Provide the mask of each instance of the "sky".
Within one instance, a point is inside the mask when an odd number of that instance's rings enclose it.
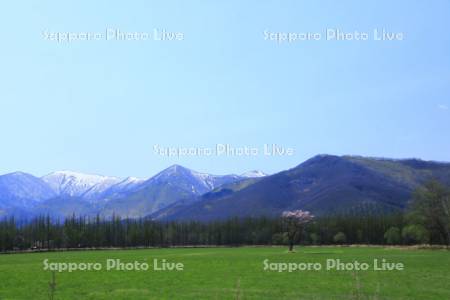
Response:
[[[216,174],[241,173],[256,169],[271,173],[294,167],[314,155],[324,153],[450,161],[450,2],[442,0],[430,1],[139,1],[83,1],[12,1],[2,4],[0,15],[0,174],[21,170],[40,177],[55,170],[69,170],[123,177],[129,176],[148,177],[173,164],[179,164],[195,170]],[[107,29],[147,34],[148,39],[134,40],[106,39],[99,35],[99,40],[51,40],[48,34],[106,33]],[[368,40],[326,40],[326,31],[369,33]],[[320,40],[277,41],[275,33],[294,34],[321,33]],[[155,147],[168,150],[206,149],[213,154],[166,155],[155,151]],[[223,154],[213,153],[218,144],[235,149],[258,149],[250,155]],[[404,38],[396,40],[373,40],[373,29],[399,34]],[[183,35],[180,40],[155,40],[154,29]],[[269,155],[263,152],[264,145],[274,145],[283,150]]]

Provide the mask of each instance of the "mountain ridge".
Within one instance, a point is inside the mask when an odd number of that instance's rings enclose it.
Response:
[[[0,216],[16,215],[27,216],[46,214],[61,218],[74,213],[78,215],[94,215],[99,214],[105,217],[116,215],[134,218],[147,216],[153,219],[168,220],[180,219],[211,220],[231,217],[258,216],[262,215],[273,216],[284,210],[300,209],[309,210],[318,215],[330,213],[358,213],[362,212],[381,213],[403,210],[407,205],[413,190],[432,177],[450,186],[450,163],[424,160],[414,158],[404,159],[377,158],[354,155],[337,155],[319,154],[292,168],[268,176],[260,171],[250,171],[242,174],[216,175],[198,172],[179,165],[173,165],[148,178],[137,178],[133,177],[121,178],[80,173],[71,171],[59,171],[48,174],[41,178],[22,172],[9,173],[0,176]]]
[[[173,165],[149,178],[128,177],[123,179],[117,177],[89,174],[72,171],[57,171],[38,177],[19,171],[0,175],[0,216],[15,214],[23,215],[48,214],[63,217],[72,209],[72,213],[81,214],[95,214],[99,213],[108,216],[117,213],[128,215],[131,203],[122,204],[127,198],[136,194],[135,198],[140,198],[137,204],[135,218],[141,213],[146,214],[154,211],[141,210],[146,202],[152,202],[156,208],[161,208],[181,198],[200,195],[211,190],[224,183],[241,180],[239,175],[213,175],[192,170],[179,165]],[[111,211],[110,215],[104,211]],[[33,187],[35,192],[29,189]],[[114,207],[115,203],[120,207]],[[41,190],[42,195],[37,192]]]
[[[379,160],[365,157],[325,155],[321,154],[311,158],[293,168],[265,177],[254,183],[237,190],[225,187],[221,190],[203,195],[198,199],[176,207],[170,207],[150,216],[151,218],[168,220],[181,219],[192,219],[206,221],[231,217],[260,216],[275,216],[286,210],[300,209],[309,210],[316,214],[360,212],[382,213],[403,210],[410,199],[412,191],[428,179],[435,178],[450,186],[450,163],[445,163],[412,159],[404,159],[400,160],[386,159]]]

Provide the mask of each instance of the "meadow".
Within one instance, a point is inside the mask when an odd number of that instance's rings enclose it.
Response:
[[[423,250],[404,248],[362,247],[297,247],[295,253],[288,253],[286,247],[240,247],[238,248],[176,248],[129,250],[101,250],[4,254],[0,255],[0,299],[49,299],[51,295],[49,286],[54,272],[56,284],[53,293],[53,299],[270,299],[450,299],[450,252],[446,250]],[[97,263],[101,270],[52,272],[44,269],[44,260],[48,263]],[[324,266],[321,270],[288,271],[264,270],[264,261],[269,262],[274,266],[278,263],[314,263]],[[355,261],[370,265],[369,270],[326,270],[326,261],[338,259],[346,263]],[[107,270],[106,259],[117,259],[124,263],[149,264],[149,270]],[[374,259],[404,264],[404,270],[376,271],[372,269]],[[152,269],[155,258],[159,263],[158,267],[171,266],[171,262],[183,264],[183,271],[160,271]]]

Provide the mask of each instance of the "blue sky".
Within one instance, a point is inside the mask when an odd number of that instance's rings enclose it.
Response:
[[[431,2],[415,1],[166,1],[124,1],[114,4],[109,1],[78,1],[71,4],[54,1],[13,1],[3,5],[0,15],[0,83],[0,174],[19,170],[39,175],[62,169],[119,176],[150,176],[162,169],[176,163],[201,171],[218,174],[237,173],[258,169],[271,173],[292,167],[318,153],[367,155],[399,158],[412,157],[450,162],[450,35],[449,2],[436,0]],[[327,28],[371,33],[376,28],[405,34],[403,41],[308,41],[281,43],[265,40],[263,32],[324,32]],[[258,147],[273,143],[296,150],[292,156],[198,156],[168,157],[155,154],[152,147],[156,144],[166,147],[213,147],[217,144],[228,144],[235,147]],[[132,32],[151,32],[156,28],[185,34],[183,41],[80,41],[59,43],[45,39],[42,32],[104,32],[108,28]]]

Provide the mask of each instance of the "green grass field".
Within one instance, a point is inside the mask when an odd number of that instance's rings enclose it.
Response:
[[[417,250],[370,247],[305,247],[297,248],[295,253],[287,253],[286,248],[270,247],[244,248],[203,248],[89,251],[78,251],[0,255],[0,299],[48,299],[49,283],[52,273],[43,269],[43,262],[46,258],[51,262],[100,262],[104,268],[100,271],[80,271],[56,273],[56,290],[53,299],[250,299],[450,299],[450,252],[445,250]],[[372,264],[374,258],[404,263],[405,271],[307,271],[285,272],[263,271],[263,260],[268,259],[272,262],[317,262],[325,264],[326,259],[337,258],[344,262],[358,261]],[[120,259],[124,262],[149,262],[150,271],[105,271],[107,258]],[[155,259],[184,263],[184,271],[157,271],[151,270]]]

